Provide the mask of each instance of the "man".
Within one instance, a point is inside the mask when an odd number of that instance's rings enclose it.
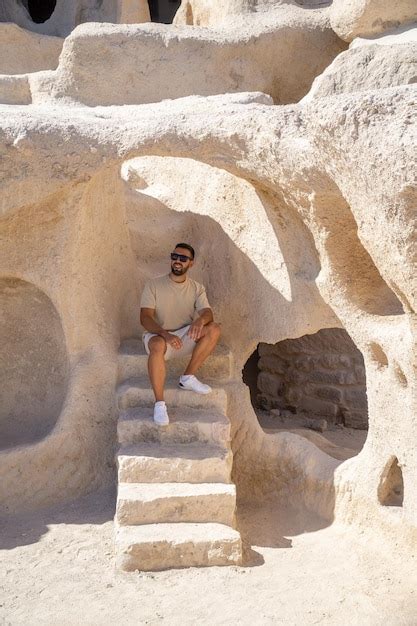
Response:
[[[211,388],[197,379],[195,373],[214,349],[220,337],[220,326],[213,321],[213,314],[207,299],[205,289],[202,285],[188,277],[187,273],[194,263],[195,252],[192,246],[186,243],[178,243],[171,255],[171,273],[158,277],[147,282],[142,293],[140,320],[146,331],[143,336],[144,345],[148,356],[148,371],[155,397],[154,422],[160,425],[168,425],[169,418],[164,398],[164,386],[166,373],[165,360],[175,357],[191,355],[189,363],[179,381],[179,388],[202,394],[211,393]]]

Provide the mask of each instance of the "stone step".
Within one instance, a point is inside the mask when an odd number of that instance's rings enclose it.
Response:
[[[145,377],[147,374],[147,362],[148,358],[141,339],[129,339],[122,342],[119,352],[118,359],[118,383],[134,377]],[[232,356],[230,350],[224,346],[218,346],[215,351],[206,361],[200,369],[198,374],[202,379],[209,378],[215,380],[226,380],[230,378],[232,366]],[[172,359],[166,362],[167,368],[167,373],[169,377],[176,378],[182,374],[189,360],[189,358],[184,358]]]
[[[236,490],[234,484],[212,483],[195,484],[185,483],[140,483],[120,483],[118,489],[118,494],[116,510],[116,521],[121,525],[134,525],[181,522],[192,522],[196,523],[215,522],[232,526],[234,522],[234,518],[236,502]]]
[[[126,571],[140,570],[145,571],[155,571],[173,568],[231,565],[240,563],[242,550],[240,535],[237,531],[226,525],[214,523],[174,523],[168,524],[161,523],[138,526],[118,526],[116,534],[117,566]]]
[[[174,381],[167,381],[165,388],[165,399],[169,410],[172,407],[183,407],[207,409],[217,409],[223,413],[227,413],[227,394],[224,388],[216,386],[210,381],[204,381],[212,386],[212,392],[206,395],[198,394],[191,391],[186,391],[179,388],[176,380]],[[148,378],[130,379],[117,387],[118,406],[121,410],[136,407],[153,407],[155,400]]]
[[[118,483],[156,483],[169,482],[192,483],[231,483],[232,453],[228,448],[217,445],[197,442],[188,444],[159,444],[145,443],[120,447],[118,454]]]
[[[153,407],[147,407],[139,408],[137,407],[121,411],[118,422],[118,440],[120,444],[131,444],[143,442],[168,443],[189,443],[197,441],[216,443],[226,445],[230,443],[230,422],[224,414],[215,409],[208,410],[185,407],[174,407],[169,409],[170,425],[161,428],[153,422]]]

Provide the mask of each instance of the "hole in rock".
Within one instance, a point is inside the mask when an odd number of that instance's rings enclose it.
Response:
[[[42,23],[46,21],[50,18],[54,11],[56,6],[56,0],[28,0],[27,4],[27,8],[31,18],[35,23]]]
[[[408,382],[406,377],[403,371],[397,362],[395,362],[394,365],[394,372],[397,380],[401,386],[405,388],[408,386]]]
[[[0,448],[7,448],[36,441],[45,436],[54,426],[59,416],[67,390],[68,366],[64,335],[59,316],[50,299],[41,291],[32,284],[18,279],[2,278],[0,282],[0,353],[0,386],[1,392],[0,415]]]
[[[365,370],[363,357],[345,330],[334,328],[322,330],[315,334],[282,341],[275,344],[260,343],[243,368],[243,380],[249,387],[253,406],[261,425],[267,433],[272,433],[282,430],[296,430],[335,458],[344,459],[356,455],[363,446],[367,435],[368,413]]]
[[[166,23],[170,24],[173,20],[176,13],[181,3],[181,0],[149,0],[149,6],[151,17],[152,22]]]
[[[372,342],[369,347],[370,355],[371,359],[374,363],[378,369],[385,369],[388,365],[388,358],[384,351],[380,345],[374,342]]]
[[[394,456],[388,463],[382,475],[380,484],[378,490],[378,499],[381,504],[387,506],[402,506],[403,502],[404,490],[403,478],[401,469],[398,463],[398,459]]]
[[[329,6],[332,4],[332,0],[296,0],[295,4],[304,8],[320,8]]]

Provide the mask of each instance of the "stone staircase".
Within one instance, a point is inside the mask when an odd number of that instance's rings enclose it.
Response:
[[[185,368],[185,360],[178,359],[167,362],[166,400],[170,416],[170,424],[166,427],[155,426],[152,418],[154,398],[147,375],[147,357],[140,340],[132,339],[122,343],[119,354],[117,399],[119,411],[118,430],[118,493],[115,519],[117,564],[123,570],[158,570],[181,567],[238,564],[241,558],[241,538],[235,527],[236,490],[231,481],[232,455],[230,444],[230,423],[227,417],[227,394],[223,385],[231,377],[231,353],[225,348],[220,346],[201,368],[199,376],[213,387],[213,392],[205,396],[182,390],[177,387],[178,378]]]

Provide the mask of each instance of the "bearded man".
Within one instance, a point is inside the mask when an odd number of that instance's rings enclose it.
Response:
[[[146,331],[143,335],[143,342],[148,356],[148,371],[155,397],[154,420],[158,425],[169,425],[169,418],[164,398],[164,389],[166,374],[165,360],[177,357],[190,356],[190,360],[178,383],[181,389],[207,395],[212,389],[197,379],[195,375],[197,371],[214,349],[220,337],[220,325],[214,322],[212,310],[209,304],[204,286],[186,275],[194,263],[195,252],[192,246],[186,243],[178,243],[171,255],[171,273],[149,280],[145,285],[140,302],[140,322]]]

